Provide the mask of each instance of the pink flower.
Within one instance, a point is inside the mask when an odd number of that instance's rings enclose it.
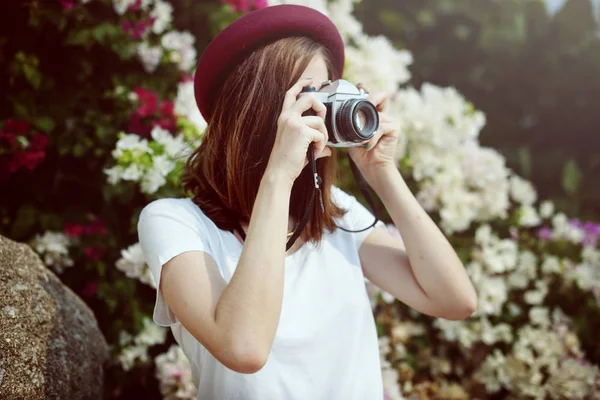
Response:
[[[91,260],[96,261],[102,258],[102,257],[105,253],[105,249],[99,246],[89,246],[84,250],[84,254]]]
[[[148,28],[152,26],[154,22],[153,17],[148,20],[143,20],[139,21],[134,24],[129,20],[125,20],[122,25],[122,29],[132,38],[135,40],[139,40],[143,38],[147,32]]]
[[[221,2],[225,4],[229,4],[235,12],[247,12],[253,9],[259,9],[264,8],[268,5],[266,0],[221,0]]]
[[[0,130],[0,139],[3,139],[8,145],[11,149],[13,147],[15,143],[16,135],[13,133]]]
[[[38,133],[31,137],[29,149],[34,150],[45,150],[48,144],[48,136],[42,133]]]
[[[11,132],[18,135],[23,135],[27,133],[29,129],[29,126],[27,122],[23,121],[17,121],[10,119],[8,119],[5,124],[3,128],[4,132]]]
[[[92,234],[96,233],[97,234],[104,235],[108,234],[108,231],[105,225],[102,220],[96,219],[89,225],[89,229]]]
[[[97,292],[97,284],[94,282],[87,282],[85,286],[82,291],[82,295],[85,297],[94,297]]]
[[[73,8],[74,4],[74,0],[59,0],[60,3],[65,9],[70,10]]]
[[[30,170],[30,171],[36,168],[45,158],[45,151],[29,151],[25,153],[25,157],[23,161],[22,166],[23,166]]]
[[[548,227],[544,227],[540,229],[539,229],[537,233],[537,235],[540,239],[545,240],[551,240],[552,238],[552,230]]]
[[[151,91],[141,87],[138,87],[133,90],[138,97],[140,103],[137,110],[141,117],[146,117],[155,114],[157,110],[158,98],[157,94]]]
[[[67,236],[77,238],[81,236],[83,232],[84,227],[82,225],[73,223],[65,223],[63,229],[64,234]]]

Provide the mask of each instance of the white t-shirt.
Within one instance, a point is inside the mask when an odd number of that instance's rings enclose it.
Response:
[[[319,246],[307,243],[285,259],[284,290],[280,320],[270,354],[264,367],[254,374],[238,373],[226,367],[211,355],[183,326],[171,311],[158,290],[153,318],[158,325],[170,327],[177,341],[190,362],[199,400],[383,400],[383,387],[376,327],[357,250],[372,228],[362,233],[350,233],[337,229],[332,233],[326,232]],[[160,280],[162,266],[175,256],[188,251],[202,251],[213,257],[224,283],[216,288],[218,296],[234,274],[243,246],[231,232],[221,230],[189,199],[168,198],[154,201],[145,207],[138,222],[138,234],[145,258],[157,284]],[[332,200],[347,212],[336,224],[350,230],[361,230],[373,223],[374,216],[354,198],[336,187],[332,187]]]

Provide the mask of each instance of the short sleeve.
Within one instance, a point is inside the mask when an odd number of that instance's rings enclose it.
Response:
[[[176,318],[164,300],[160,287],[161,272],[163,265],[179,254],[190,251],[203,251],[212,255],[206,242],[208,237],[202,222],[191,210],[185,199],[160,199],[148,204],[141,212],[137,226],[139,240],[145,260],[149,267],[157,285],[156,301],[153,316],[154,322],[161,326],[170,326],[178,322]]]
[[[372,225],[375,220],[375,216],[353,196],[332,185],[331,194],[333,202],[346,211],[346,213],[339,222],[338,225],[346,229],[354,231],[361,230]],[[381,221],[377,221],[376,225],[364,231],[351,233],[354,238],[358,250],[369,234],[377,227],[385,227],[385,224]]]

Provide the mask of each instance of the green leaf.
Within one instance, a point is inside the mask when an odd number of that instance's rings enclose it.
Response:
[[[11,238],[17,240],[21,240],[25,239],[27,235],[31,233],[30,231],[36,222],[38,218],[38,211],[33,205],[29,204],[25,204],[20,207],[18,211],[15,219],[13,223],[10,235]]]
[[[46,132],[51,132],[53,129],[54,131],[55,123],[51,118],[47,117],[39,117],[34,120],[34,125],[40,129]]]
[[[39,88],[41,81],[41,77],[39,73],[35,67],[31,65],[27,64],[23,64],[22,68],[26,78],[33,87],[37,89]]]
[[[582,179],[582,173],[575,160],[570,159],[565,165],[562,172],[562,186],[566,193],[572,196],[576,194],[580,187]]]
[[[87,28],[82,30],[74,30],[70,32],[66,40],[66,45],[87,45],[91,44],[92,36],[91,32]]]
[[[522,173],[524,177],[531,177],[532,169],[532,158],[529,149],[525,147],[518,148],[518,153],[519,161]]]

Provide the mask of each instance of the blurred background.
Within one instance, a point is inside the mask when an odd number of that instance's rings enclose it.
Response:
[[[391,112],[401,126],[404,138],[398,151],[398,167],[423,206],[440,225],[455,246],[479,292],[479,310],[467,321],[451,322],[421,316],[368,284],[379,333],[386,398],[495,399],[600,399],[600,250],[600,0],[310,0],[287,2],[311,6],[332,17],[347,44],[346,78],[391,93]],[[196,108],[191,81],[199,54],[219,31],[246,12],[287,1],[245,0],[26,0],[5,2],[0,20],[0,236],[29,245],[49,270],[89,306],[108,345],[103,398],[194,399],[195,391],[187,362],[170,333],[151,322],[156,289],[137,243],[136,223],[141,208],[156,198],[184,196],[178,182],[187,154],[200,143],[206,125]],[[342,156],[339,185],[362,200]],[[28,391],[0,377],[0,398],[17,398]],[[14,317],[13,297],[1,295],[0,308],[5,325]],[[18,357],[19,350],[2,341],[0,352]]]

